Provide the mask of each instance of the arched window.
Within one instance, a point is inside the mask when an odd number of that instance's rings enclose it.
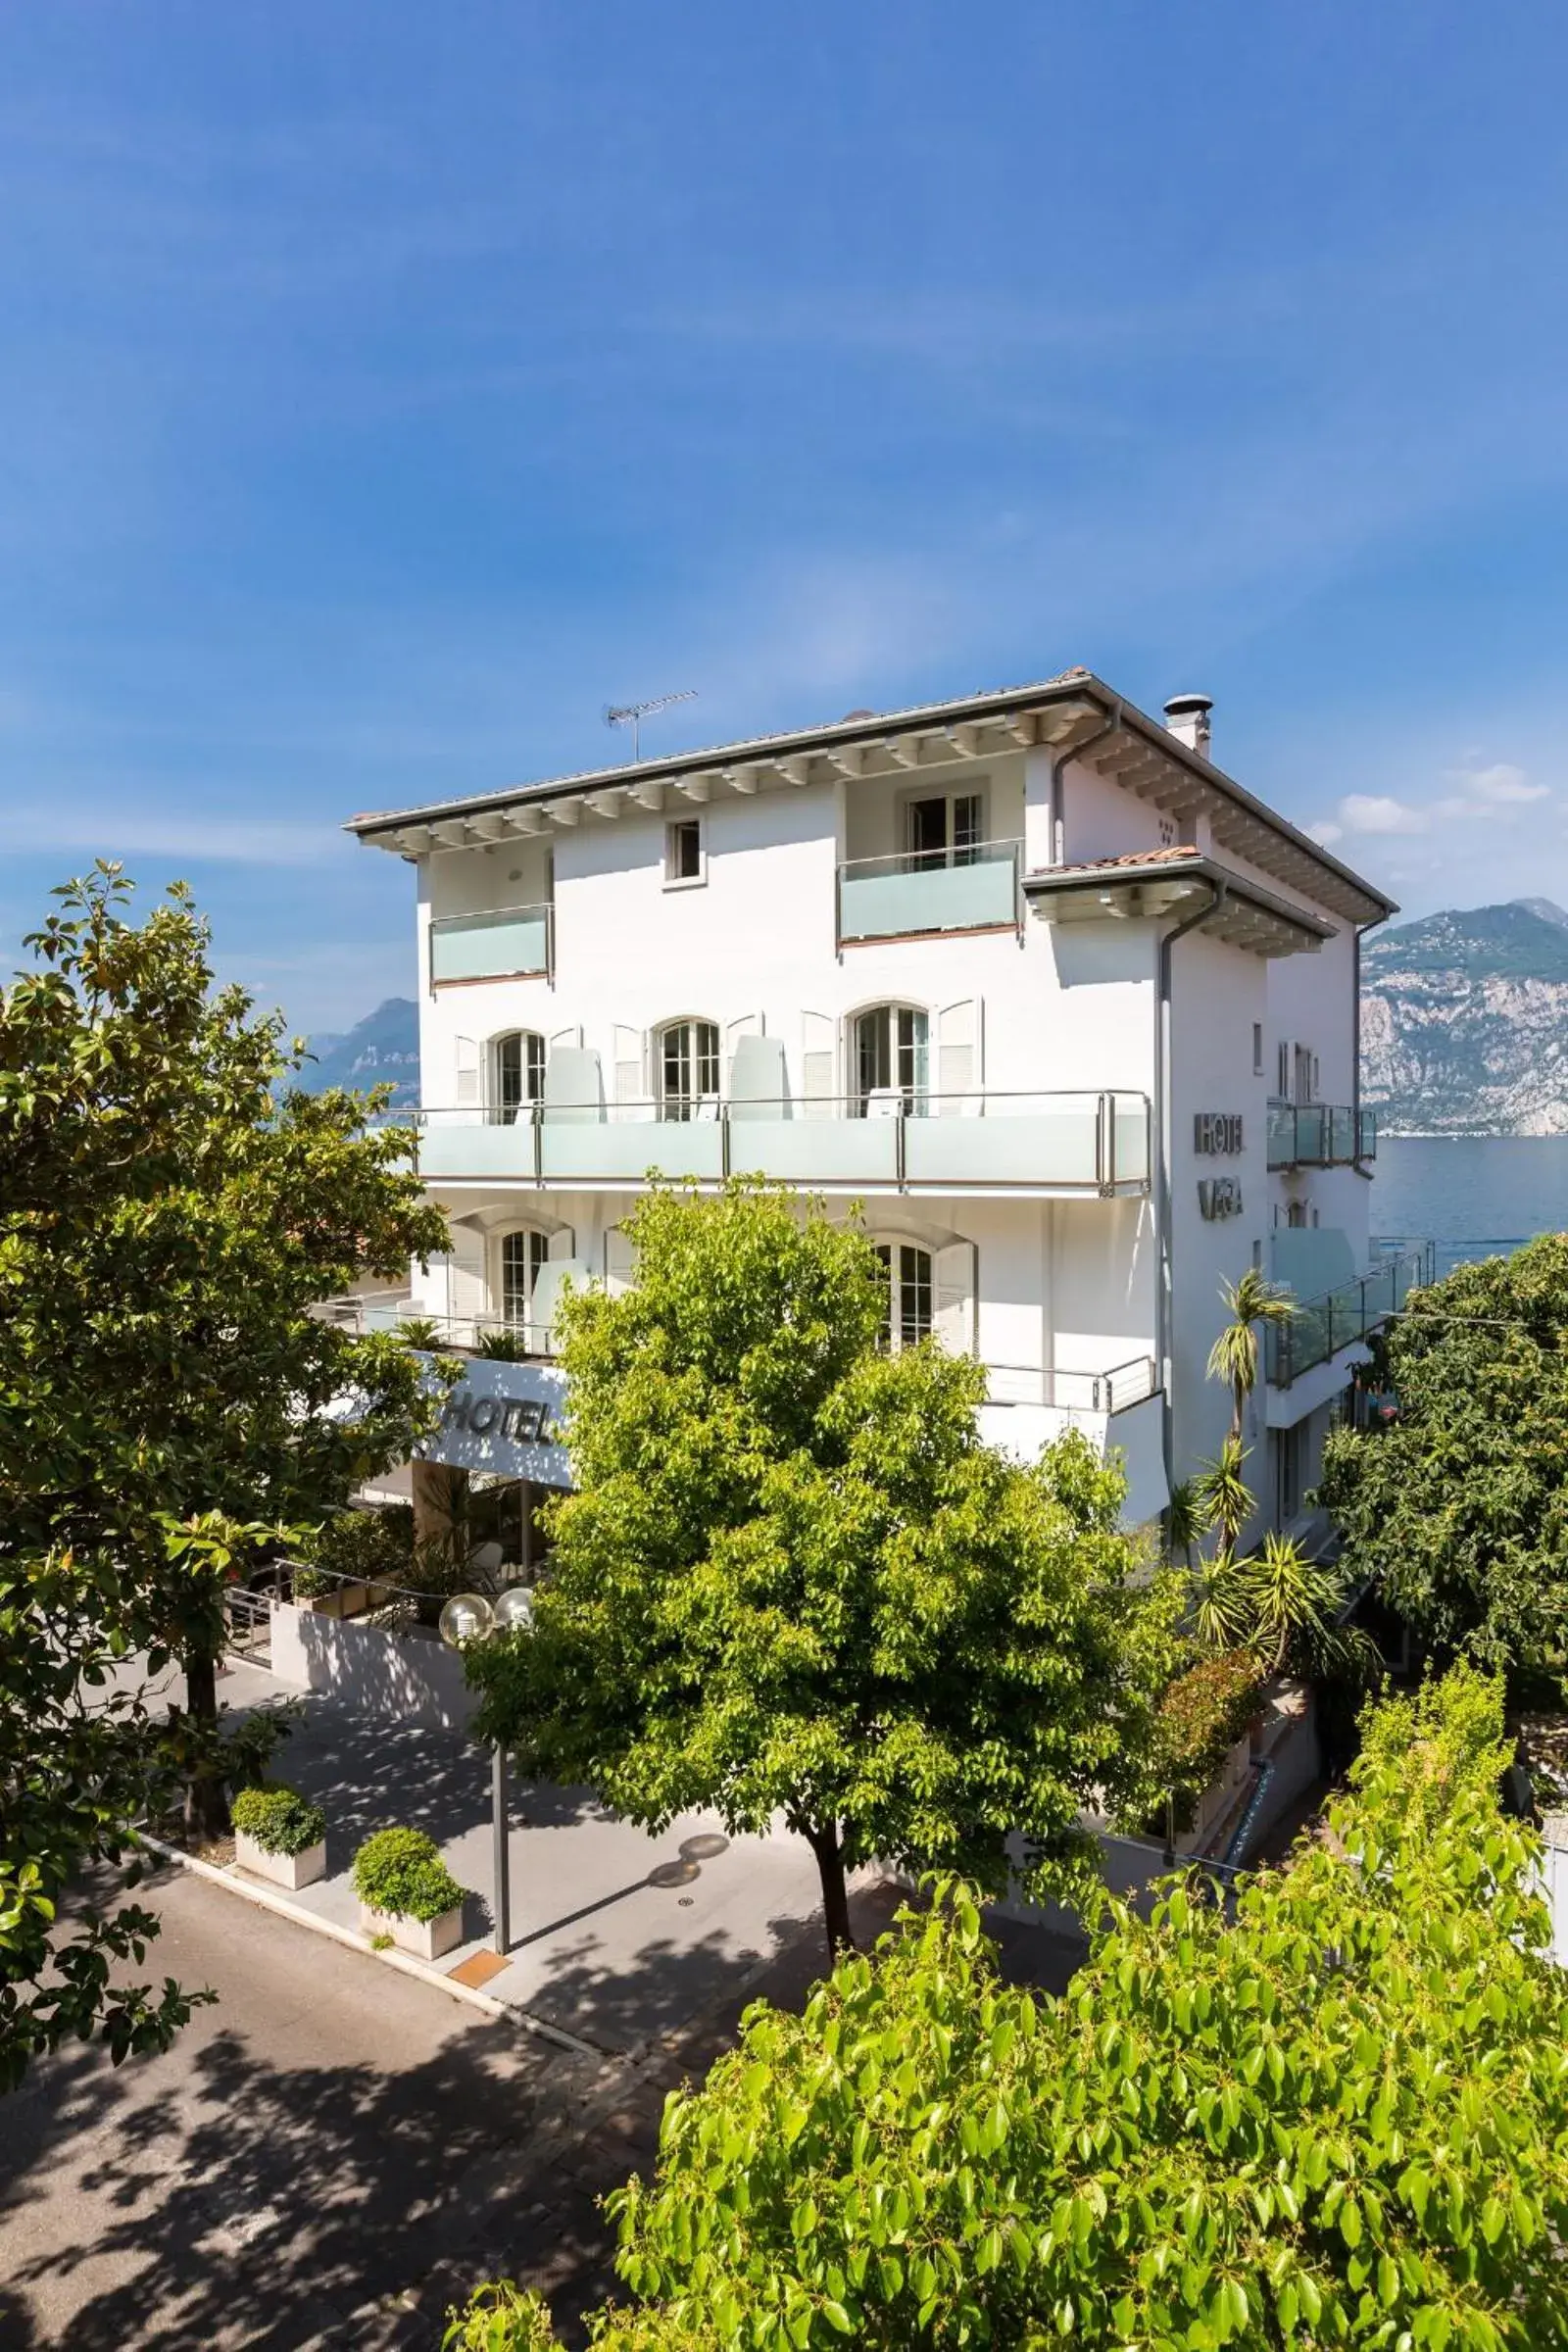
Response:
[[[514,1123],[524,1108],[542,1099],[547,1046],[540,1033],[514,1030],[498,1036],[491,1041],[490,1100],[493,1118],[499,1123]]]
[[[926,1108],[928,1090],[929,1027],[926,1010],[906,1005],[886,1004],[866,1008],[855,1016],[851,1025],[852,1115],[864,1116],[899,1107],[909,1113],[922,1113]]]
[[[506,1324],[521,1326],[530,1320],[534,1288],[549,1256],[549,1238],[544,1232],[523,1226],[501,1234],[498,1247],[500,1314]]]
[[[658,1033],[656,1068],[660,1116],[664,1120],[689,1121],[717,1106],[719,1091],[719,1035],[716,1023],[702,1019],[683,1019],[668,1023]]]
[[[908,1242],[890,1240],[871,1244],[887,1275],[887,1298],[884,1329],[884,1342],[894,1353],[930,1337],[935,1325],[935,1276],[932,1252]]]

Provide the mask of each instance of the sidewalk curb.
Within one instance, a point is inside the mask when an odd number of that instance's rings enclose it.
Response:
[[[451,1977],[395,1948],[375,1949],[358,1933],[292,1902],[273,1889],[238,1877],[233,1870],[208,1863],[169,1843],[144,1829],[137,1833],[140,1844],[167,1861],[254,1904],[330,1938],[346,1948],[430,1985],[492,2018],[513,2024],[561,2049],[601,2066],[616,2062],[621,2054],[605,2051],[536,2017],[526,2009],[454,1981]]]

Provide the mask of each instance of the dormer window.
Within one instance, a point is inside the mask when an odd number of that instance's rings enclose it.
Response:
[[[905,803],[906,853],[911,869],[975,863],[985,833],[985,802],[983,793],[970,791],[958,793],[923,794]]]

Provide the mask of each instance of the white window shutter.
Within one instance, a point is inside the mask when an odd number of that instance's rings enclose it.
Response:
[[[808,1115],[832,1115],[834,1110],[837,1025],[831,1016],[806,1010],[802,1015],[803,1057],[802,1062],[802,1093]]]
[[[480,1044],[473,1039],[461,1036],[455,1039],[455,1083],[454,1103],[457,1108],[477,1108],[481,1102],[481,1079],[482,1061]]]
[[[636,1248],[622,1226],[615,1224],[607,1228],[605,1235],[605,1279],[607,1289],[612,1296],[620,1296],[634,1287],[636,1279]]]
[[[548,1044],[553,1048],[580,1049],[582,1044],[582,1024],[575,1024],[549,1034]]]
[[[937,1017],[937,1091],[941,1115],[974,1115],[981,1107],[979,1101],[956,1099],[976,1096],[982,1084],[982,1002],[978,998],[959,1001],[939,1009]]]
[[[760,1012],[739,1017],[726,1023],[724,1030],[723,1094],[726,1102],[730,1096],[734,1057],[737,1045],[743,1037],[763,1034],[765,1020]]]
[[[485,1236],[476,1228],[458,1220],[450,1225],[451,1245],[447,1267],[447,1312],[454,1326],[445,1337],[459,1343],[472,1339],[474,1322],[491,1312]]]
[[[973,1355],[976,1346],[977,1275],[977,1248],[971,1241],[957,1241],[933,1252],[933,1332],[945,1350],[956,1355]]]
[[[647,1032],[616,1023],[613,1028],[613,1067],[614,1099],[618,1104],[634,1104],[648,1096],[648,1045]]]
[[[553,1262],[560,1262],[575,1258],[575,1231],[570,1225],[561,1225],[548,1236],[548,1259]]]

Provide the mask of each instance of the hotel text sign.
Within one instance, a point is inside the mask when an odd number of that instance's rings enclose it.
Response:
[[[473,1356],[466,1362],[462,1378],[443,1399],[439,1426],[417,1450],[423,1458],[493,1476],[529,1479],[534,1483],[565,1490],[572,1484],[563,1430],[566,1400],[564,1377],[554,1364]]]
[[[1244,1151],[1244,1122],[1241,1114],[1210,1112],[1195,1113],[1194,1128],[1194,1150],[1200,1155],[1239,1155]]]

